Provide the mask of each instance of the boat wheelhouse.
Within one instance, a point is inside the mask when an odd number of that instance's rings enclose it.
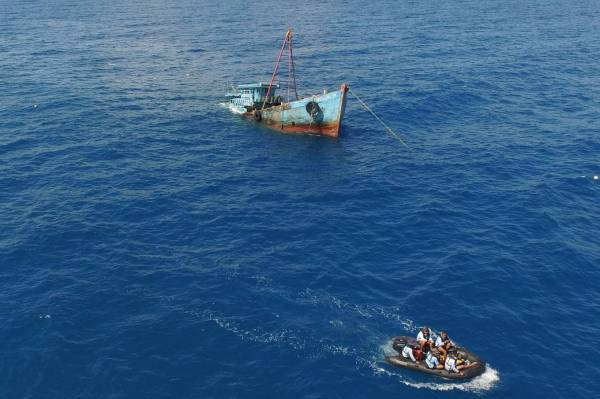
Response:
[[[269,83],[262,83],[250,84],[244,84],[230,87],[230,89],[225,96],[229,98],[229,105],[240,113],[249,112],[260,108],[265,101],[270,106],[278,105],[281,104],[281,97],[275,97],[275,90],[280,86],[274,85],[271,90],[267,99],[267,94],[269,91]]]

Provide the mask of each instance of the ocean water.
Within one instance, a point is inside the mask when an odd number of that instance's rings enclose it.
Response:
[[[265,2],[137,1],[108,2],[44,0],[0,3],[0,398],[508,398],[591,398],[599,395],[600,276],[600,162],[600,3],[596,1],[378,1]],[[268,81],[284,32],[293,26],[299,93],[306,95],[348,83],[409,145],[404,148],[350,97],[340,139],[281,135],[246,122],[218,105],[227,82]],[[489,371],[470,382],[450,382],[386,365],[390,336],[415,333],[424,324],[449,331],[451,338],[484,357]]]

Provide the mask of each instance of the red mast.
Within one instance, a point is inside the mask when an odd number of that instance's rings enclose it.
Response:
[[[292,32],[290,28],[286,33],[279,53],[276,62],[275,66],[264,101],[263,102],[261,109],[265,107],[268,97],[271,92],[274,81],[276,76],[279,69],[281,58],[285,49],[287,44],[288,50],[288,103],[290,100],[290,93],[292,88],[295,95],[295,99],[298,99],[298,93],[297,95],[296,85],[293,56],[292,45]]]

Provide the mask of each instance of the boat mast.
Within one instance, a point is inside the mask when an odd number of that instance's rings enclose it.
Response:
[[[292,34],[290,29],[290,74],[292,75],[292,79],[291,80],[293,83],[294,92],[295,100],[298,100],[298,93],[296,90],[296,68],[294,65],[294,54],[292,51]],[[288,96],[289,98],[289,93]]]
[[[265,106],[271,92],[273,84],[279,68],[282,56],[287,44],[288,50],[288,103],[290,100],[290,95],[292,87],[297,101],[298,95],[296,89],[296,82],[295,78],[292,45],[291,41],[292,39],[292,32],[290,28],[286,33],[279,53],[276,62],[274,70],[269,85],[265,98],[261,107],[263,110]]]
[[[288,67],[288,103],[290,100],[290,93],[292,88],[295,96],[295,100],[298,100],[298,96],[296,88],[295,69],[293,56],[292,43],[292,39],[291,30],[290,28],[289,42]]]

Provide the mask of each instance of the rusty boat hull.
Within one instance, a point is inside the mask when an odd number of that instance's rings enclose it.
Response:
[[[342,84],[339,90],[312,96],[298,100],[280,104],[259,110],[248,111],[242,114],[245,118],[251,119],[266,127],[283,133],[294,134],[313,134],[336,138],[340,135],[342,120],[344,115],[348,88],[347,84]]]

